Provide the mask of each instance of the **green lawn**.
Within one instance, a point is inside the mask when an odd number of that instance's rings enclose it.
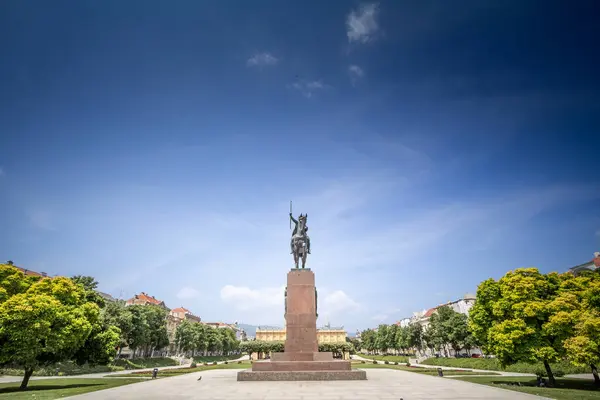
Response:
[[[13,400],[20,399],[25,399],[48,400],[77,395],[124,385],[141,382],[145,380],[137,378],[125,379],[104,379],[102,378],[96,379],[68,378],[50,379],[32,380],[29,382],[28,389],[24,391],[19,390],[20,382],[8,383],[0,383],[0,397],[3,399],[9,399]]]
[[[241,354],[236,354],[238,355],[220,356],[194,356],[193,358],[196,363],[212,362],[217,361],[215,362],[226,361],[236,360],[244,356]]]
[[[177,368],[159,371],[157,376],[160,378],[175,376],[202,371],[218,369],[246,369],[251,367],[250,361],[244,361],[240,363],[236,362],[227,364],[209,365],[205,366],[201,365],[193,368],[189,367],[183,368]],[[152,371],[143,371],[141,372],[135,372],[128,374],[108,375],[107,377],[152,377]]]
[[[389,355],[385,356],[381,355],[368,355],[360,353],[357,353],[357,355],[363,358],[372,360],[385,361],[394,362],[407,363],[409,357],[405,356],[399,356]]]
[[[557,378],[557,383],[555,388],[543,388],[535,387],[536,379],[527,377],[459,377],[458,379],[480,384],[502,388],[541,396],[558,400],[596,400],[600,399],[600,390],[594,387],[592,380],[578,379],[571,379]]]
[[[352,367],[358,369],[385,368],[417,373],[428,375],[437,376],[437,370],[433,369],[418,367],[409,367],[402,365],[383,364],[361,363],[352,363]],[[483,373],[479,372],[456,370],[444,370],[444,375],[450,376],[467,375],[500,375],[494,372],[489,372]]]
[[[464,368],[511,372],[528,373],[534,374],[538,371],[544,371],[544,367],[542,363],[536,364],[530,364],[521,362],[508,366],[504,370],[500,365],[498,360],[493,358],[430,358],[423,361],[422,364],[429,365],[434,365],[446,367]],[[564,374],[591,373],[591,368],[586,368],[576,367],[567,362],[551,363],[551,367],[554,372],[561,372]]]

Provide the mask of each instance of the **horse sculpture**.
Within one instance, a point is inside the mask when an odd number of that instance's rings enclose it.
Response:
[[[299,264],[300,258],[302,261],[302,268],[306,268],[305,267],[308,251],[307,239],[306,232],[306,220],[307,216],[301,214],[298,218],[297,226],[294,233],[292,237],[292,250],[294,258],[295,266],[297,268],[299,268]]]

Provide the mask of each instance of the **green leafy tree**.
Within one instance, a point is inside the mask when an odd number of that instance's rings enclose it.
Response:
[[[600,386],[600,379],[597,368],[600,362],[600,275],[596,273],[587,273],[576,277],[566,273],[562,279],[558,297],[550,304],[554,314],[550,317],[547,329],[557,336],[563,338],[567,357],[575,366],[590,366],[596,386]]]
[[[159,350],[169,345],[169,341],[166,320],[168,312],[167,310],[159,306],[153,305],[143,306],[146,314],[146,320],[150,331],[149,334],[148,341],[145,345],[147,357],[151,356],[154,350]]]
[[[22,367],[25,372],[21,386],[24,390],[27,386],[30,378],[36,368],[53,364],[57,362],[74,359],[99,322],[100,310],[96,304],[86,301],[84,290],[68,278],[41,279],[35,282],[27,280],[21,272],[23,282],[32,283],[28,288],[24,285],[17,285],[8,277],[14,276],[16,269],[3,264],[0,268],[0,284],[9,284],[1,290],[3,298],[0,304],[0,365],[12,365]],[[89,355],[101,359],[95,350],[81,356]],[[106,338],[105,345],[111,345],[110,332]]]
[[[120,355],[123,348],[127,347],[129,344],[128,339],[130,338],[133,327],[133,317],[130,308],[125,306],[125,302],[121,300],[106,303],[105,307],[101,311],[101,315],[104,327],[114,326],[120,329],[118,346]]]
[[[502,365],[506,366],[521,361],[533,363],[538,361],[543,363],[551,385],[555,385],[555,379],[550,364],[561,358],[565,353],[561,334],[557,334],[548,323],[550,319],[556,312],[552,304],[559,292],[561,277],[555,273],[544,275],[534,268],[525,268],[509,272],[497,282],[492,279],[483,282],[478,289],[476,302],[470,313],[470,326],[475,337],[483,343],[487,351],[496,355]]]
[[[385,324],[380,324],[377,329],[376,338],[375,342],[377,350],[378,350],[384,354],[387,353],[388,349],[395,347],[392,340],[394,340],[390,334],[389,326]]]
[[[104,308],[106,304],[104,298],[98,294],[96,290],[99,283],[93,277],[89,276],[76,275],[71,278],[75,283],[82,286],[85,292],[86,300],[92,302],[96,303],[100,308]]]
[[[414,348],[417,352],[421,352],[423,348],[423,330],[422,325],[418,324],[419,323],[414,323],[407,326],[408,334],[409,348]]]
[[[193,325],[194,335],[195,350],[199,352],[203,355],[205,355],[207,351],[209,346],[208,335],[208,331],[213,328],[209,326],[200,323]]]
[[[189,320],[184,320],[181,324],[177,326],[175,334],[175,340],[178,351],[181,351],[185,353],[192,351],[192,357],[195,355],[196,345],[195,337],[196,333],[195,325],[199,325],[198,323],[187,321]]]
[[[361,332],[361,338],[362,348],[366,349],[368,353],[372,353],[376,348],[376,333],[373,329],[368,329]]]

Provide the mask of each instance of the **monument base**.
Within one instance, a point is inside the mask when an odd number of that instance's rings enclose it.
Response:
[[[365,370],[333,370],[293,371],[260,371],[246,370],[238,372],[237,377],[237,381],[323,381],[346,380],[367,380],[366,371]]]

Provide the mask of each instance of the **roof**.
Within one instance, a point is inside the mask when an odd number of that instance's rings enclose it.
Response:
[[[100,296],[106,300],[111,301],[116,301],[116,299],[112,296],[109,294],[103,292],[97,291],[96,291]]]
[[[582,269],[587,269],[591,267],[595,268],[594,261],[592,260],[587,262],[570,268],[571,271],[576,271]]]
[[[426,311],[426,314],[425,312],[424,317],[431,317],[431,316],[437,309],[437,307],[433,308],[432,308]]]
[[[142,292],[138,295],[134,295],[134,297],[126,301],[128,302],[132,302],[137,299],[144,301],[151,304],[158,305],[164,304],[164,302],[155,298],[154,296],[150,296],[144,292]]]
[[[10,265],[13,267],[21,271],[22,272],[27,276],[34,276],[45,277],[48,275],[44,272],[40,273],[26,269],[14,265]]]
[[[191,312],[187,309],[183,307],[179,307],[174,309],[173,308],[172,312],[179,312],[190,313],[191,315]]]

